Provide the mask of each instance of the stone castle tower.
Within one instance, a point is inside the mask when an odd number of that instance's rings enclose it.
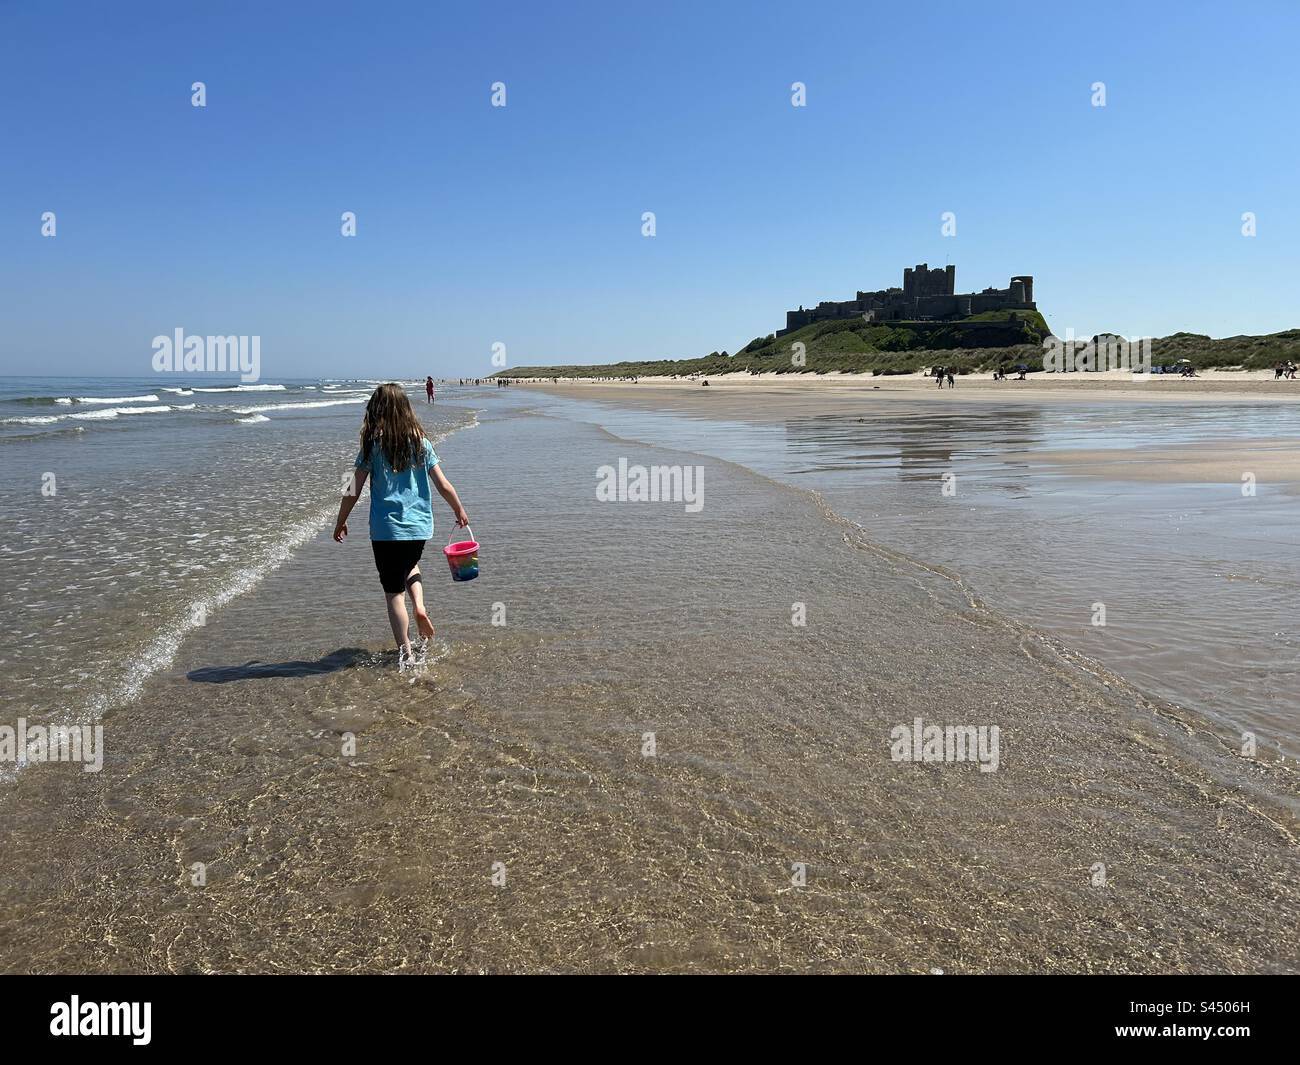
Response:
[[[1011,310],[1037,310],[1033,292],[1033,276],[1019,275],[1012,277],[1006,289],[987,288],[980,292],[956,294],[954,265],[931,269],[924,263],[903,269],[903,287],[870,292],[858,291],[854,300],[835,302],[823,301],[813,308],[787,311],[786,328],[777,332],[778,336],[816,321],[860,317],[868,321],[960,319],[990,311]]]

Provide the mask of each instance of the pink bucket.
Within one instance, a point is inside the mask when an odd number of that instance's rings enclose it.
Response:
[[[478,553],[480,544],[472,538],[472,529],[466,526],[470,539],[456,542],[450,542],[443,549],[454,581],[468,581],[477,578],[479,574],[479,564]],[[452,535],[456,535],[454,529]]]

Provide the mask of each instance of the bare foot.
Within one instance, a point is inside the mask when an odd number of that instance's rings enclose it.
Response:
[[[433,625],[426,612],[416,612],[415,615],[418,630],[421,636],[427,639],[433,637],[435,631]]]

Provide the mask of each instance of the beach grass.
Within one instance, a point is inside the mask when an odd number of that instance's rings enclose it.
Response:
[[[940,364],[962,374],[1025,365],[1031,372],[1043,370],[1043,340],[1049,335],[1046,322],[1037,311],[992,312],[955,323],[868,323],[856,318],[814,323],[779,337],[771,335],[754,339],[737,353],[716,352],[694,359],[631,360],[599,365],[519,366],[493,376],[514,377],[607,378],[767,373],[790,374],[863,373],[884,376],[918,373]],[[1169,365],[1186,358],[1196,369],[1268,370],[1279,362],[1300,362],[1300,328],[1264,335],[1244,335],[1218,339],[1185,331],[1152,340],[1152,362]],[[976,339],[996,341],[994,346],[971,346]]]

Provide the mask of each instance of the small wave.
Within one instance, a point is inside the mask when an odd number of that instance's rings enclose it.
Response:
[[[96,420],[113,419],[119,416],[150,413],[163,413],[172,411],[173,407],[166,405],[158,405],[160,406],[124,408],[113,408],[69,414],[64,417],[81,420]]]
[[[62,426],[51,428],[43,428],[26,432],[12,432],[5,434],[4,439],[5,444],[27,441],[47,441],[51,438],[66,435],[86,433],[86,426]]]
[[[278,384],[243,384],[239,385],[203,388],[197,386],[192,390],[200,392],[218,393],[223,392],[256,391],[282,391],[286,389],[286,385]]]
[[[178,388],[164,388],[163,391],[171,392],[182,396],[186,396],[194,394],[194,389]]]
[[[121,416],[151,413],[163,413],[196,410],[196,403],[181,405],[162,405],[143,407],[118,407],[55,415],[20,417],[0,419],[1,423],[44,425],[69,419],[98,421],[115,419]]]
[[[56,401],[60,403],[96,404],[137,403],[155,403],[159,402],[159,396],[155,394],[124,397],[76,397],[72,399],[63,398]]]
[[[166,404],[157,406],[143,407],[119,408],[112,408],[118,415],[128,415],[150,413],[162,413],[184,408],[174,407]],[[81,415],[72,415],[72,417],[81,417]]]
[[[237,424],[253,424],[267,422],[271,419],[261,414],[254,414],[249,417],[237,419]]]
[[[250,413],[265,411],[288,410],[326,407],[364,402],[361,397],[350,399],[335,399],[292,403],[270,404],[249,407],[235,408],[236,412],[246,412]]]
[[[119,413],[119,409],[113,408],[111,409],[90,411],[76,414],[60,416],[74,418],[81,420],[104,420],[115,419]]]
[[[89,706],[94,719],[99,720],[109,711],[138,698],[150,677],[168,667],[174,660],[182,642],[191,631],[203,623],[202,619],[218,610],[227,603],[249,591],[290,558],[297,548],[317,534],[331,520],[333,507],[321,509],[311,516],[290,525],[277,543],[260,549],[257,562],[236,571],[216,587],[210,595],[195,600],[156,633],[150,641],[131,657],[131,664],[125,676],[93,697]]]
[[[46,396],[29,396],[15,397],[5,402],[29,406],[70,406],[76,404],[99,405],[137,403],[157,403],[160,399],[159,395],[151,393],[142,395],[101,397],[95,396],[60,397]],[[192,394],[192,390],[181,388],[166,388],[161,390],[185,395]]]

